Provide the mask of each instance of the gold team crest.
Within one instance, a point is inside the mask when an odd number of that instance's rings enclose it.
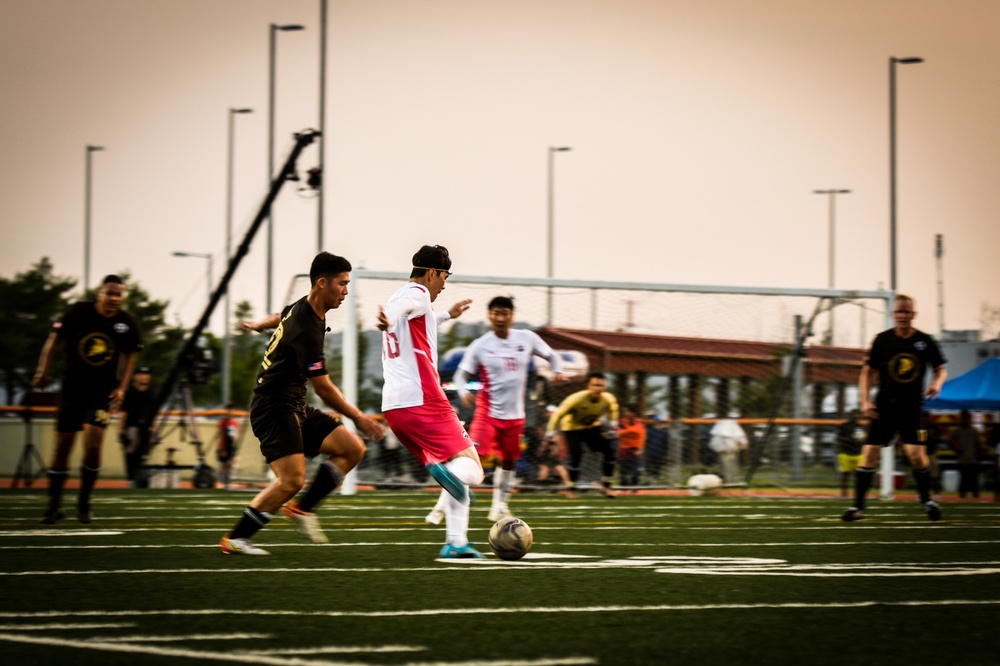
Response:
[[[921,378],[920,373],[922,365],[917,357],[912,354],[906,353],[902,353],[893,357],[889,363],[888,368],[890,375],[895,382],[903,384],[910,383]]]
[[[84,337],[80,342],[78,346],[78,351],[80,358],[90,365],[95,366],[100,366],[105,364],[113,358],[115,353],[115,347],[113,341],[108,337],[101,333],[91,333]]]

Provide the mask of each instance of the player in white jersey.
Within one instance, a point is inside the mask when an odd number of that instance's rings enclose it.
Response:
[[[497,296],[488,304],[488,317],[492,330],[474,341],[466,350],[454,377],[460,399],[467,408],[477,404],[470,434],[482,458],[496,452],[502,464],[494,471],[493,497],[488,519],[495,522],[510,513],[508,505],[515,466],[520,455],[525,416],[525,391],[531,358],[537,356],[548,360],[557,380],[563,380],[561,359],[534,331],[511,328],[514,318],[514,305],[511,297]],[[443,496],[425,520],[435,524],[441,521]],[[471,377],[478,377],[483,386],[476,397],[468,390],[468,382]]]
[[[410,281],[395,293],[379,312],[378,327],[382,332],[382,356],[384,379],[382,410],[388,424],[401,443],[413,453],[447,492],[445,506],[447,540],[440,553],[441,558],[476,558],[484,556],[467,541],[469,511],[473,497],[468,487],[482,482],[484,475],[478,455],[443,391],[437,369],[437,328],[440,323],[459,316],[469,307],[471,300],[458,301],[445,313],[435,314],[432,304],[443,289],[450,274],[451,260],[445,247],[424,245],[413,257]]]

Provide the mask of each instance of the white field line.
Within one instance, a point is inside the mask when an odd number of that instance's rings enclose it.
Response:
[[[132,644],[122,644],[106,642],[91,642],[84,640],[73,640],[51,637],[41,637],[0,633],[0,641],[5,641],[68,648],[86,649],[98,651],[185,658],[189,659],[222,661],[273,666],[363,666],[361,662],[334,662],[261,655],[257,656],[244,654],[224,653],[217,653],[170,647],[160,647]]]
[[[371,666],[366,662],[350,662],[292,658],[285,656],[258,655],[247,653],[222,653],[173,648],[158,647],[134,644],[121,644],[105,642],[95,642],[31,636],[21,636],[14,634],[0,634],[0,641],[4,641],[70,648],[160,656],[266,665],[271,666]],[[569,657],[571,658],[545,658],[529,660],[513,660],[506,662],[507,666],[569,666],[595,664],[595,660],[591,658]],[[399,666],[495,666],[495,660],[483,661],[413,662]]]
[[[261,609],[195,609],[70,611],[0,612],[0,617],[12,619],[27,619],[99,616],[103,617],[214,616],[314,617],[345,618],[427,617],[473,615],[566,614],[643,612],[787,609],[849,609],[879,607],[1000,606],[1000,598],[984,600],[950,599],[934,600],[886,601],[875,600],[815,603],[801,602],[771,603],[626,605],[601,606],[507,607],[462,608],[385,611],[316,611]]]
[[[748,524],[742,525],[730,524],[718,526],[679,523],[659,526],[653,525],[595,526],[591,524],[565,525],[533,524],[534,530],[555,531],[602,530],[625,531],[643,531],[662,532],[679,530],[700,531],[791,531],[821,531],[828,532],[841,522],[839,518],[821,525],[809,526]],[[90,536],[106,534],[151,532],[180,532],[184,533],[205,532],[221,534],[232,525],[227,524],[216,527],[187,527],[179,525],[174,527],[116,527],[113,531],[101,532],[72,528],[63,531],[43,530],[14,530],[0,531],[0,536],[7,537],[64,536]],[[950,524],[900,521],[895,523],[881,522],[864,525],[850,524],[839,529],[863,532],[877,530],[932,530],[936,532],[947,530],[1000,530],[1000,524],[982,524],[978,523]],[[392,532],[405,533],[414,532],[439,533],[441,528],[424,525],[380,527],[344,527],[334,524],[326,524],[323,528],[343,533],[379,533]],[[486,531],[490,525],[481,524],[470,527],[474,531]]]
[[[794,566],[776,569],[768,568],[722,567],[714,568],[692,567],[679,567],[655,568],[656,573],[719,576],[773,576],[796,577],[849,578],[877,578],[965,576],[1000,574],[1000,568],[975,568],[963,569],[949,565],[945,568],[913,567],[914,571],[872,571],[883,567],[864,565],[843,573],[838,573],[835,569],[824,567],[802,567]]]
[[[48,550],[52,549],[61,550],[94,549],[104,550],[109,549],[156,549],[179,548],[209,548],[218,549],[218,543],[190,544],[161,544],[153,545],[131,544],[83,545],[38,545],[16,546],[0,546],[0,550]],[[427,547],[432,546],[442,546],[440,541],[432,542],[378,542],[334,543],[317,544],[307,543],[272,544],[268,547],[299,547],[312,548],[351,547],[411,546]]]
[[[291,648],[268,650],[254,650],[238,651],[243,654],[260,655],[300,655],[323,654],[365,654],[409,652],[426,651],[428,647],[420,646],[385,645],[387,646],[325,646],[313,648]]]
[[[488,560],[434,560],[448,566],[404,567],[327,567],[223,568],[68,570],[0,572],[0,577],[45,576],[134,575],[244,574],[277,573],[407,573],[442,572],[550,570],[555,569],[661,568],[662,563],[653,559],[636,558],[632,560],[612,560],[559,562],[550,560],[507,562]],[[964,575],[997,573],[995,568],[1000,562],[970,562],[928,563],[898,563],[878,565],[852,564],[814,565],[809,566],[850,569],[853,573],[828,575],[852,576],[864,576],[867,569],[882,567],[901,569],[925,568],[926,575]],[[715,567],[692,569],[680,569],[675,573],[738,573],[737,569],[728,567],[723,568]],[[783,567],[780,572],[770,573],[758,567],[747,573],[759,573],[763,575],[781,575],[792,568]]]
[[[985,545],[1000,544],[1000,539],[994,540],[969,539],[965,540],[828,541],[814,542],[744,542],[724,543],[638,542],[616,542],[615,546],[630,547],[677,548],[683,547],[698,548],[745,548],[810,546],[815,547],[872,545]],[[213,542],[194,544],[101,544],[71,545],[59,544],[8,546],[0,546],[0,550],[40,550],[135,549],[201,548],[217,548],[218,544]],[[394,542],[347,542],[318,544],[306,543],[264,544],[270,547],[289,548],[342,548],[365,547],[402,547],[415,546],[419,547],[440,546],[440,541],[398,541]],[[571,542],[546,540],[545,545],[551,547],[571,546],[576,547],[595,547],[594,542]]]
[[[91,637],[84,640],[88,642],[103,643],[130,643],[167,642],[225,640],[252,640],[273,638],[272,634],[229,633],[227,634],[201,634],[179,635],[162,635],[150,636],[146,635],[113,637]]]
[[[32,625],[14,624],[0,624],[0,631],[31,631],[92,629],[131,628],[137,625],[133,622],[125,623],[61,623]]]

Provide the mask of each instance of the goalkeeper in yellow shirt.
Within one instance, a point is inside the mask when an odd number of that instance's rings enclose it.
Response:
[[[610,485],[614,474],[617,443],[615,425],[619,418],[619,409],[617,400],[614,395],[608,392],[604,374],[592,371],[588,376],[588,389],[569,395],[550,416],[545,436],[552,437],[559,428],[563,431],[569,451],[569,474],[574,491],[579,477],[584,443],[592,451],[601,453],[603,458],[601,491],[609,499],[617,495]]]

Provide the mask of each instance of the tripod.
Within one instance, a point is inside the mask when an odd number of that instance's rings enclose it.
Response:
[[[192,483],[195,488],[202,489],[214,488],[216,481],[213,468],[207,465],[204,458],[203,445],[196,425],[194,405],[189,380],[183,376],[177,383],[174,394],[168,404],[167,413],[171,410],[175,401],[179,400],[183,402],[184,413],[181,417],[180,424],[182,441],[187,437],[195,448],[198,461],[193,467],[194,475]],[[166,418],[162,418],[159,422],[155,439],[157,443],[161,441]],[[170,465],[175,469],[184,469],[184,466]]]
[[[22,417],[25,423],[25,443],[11,483],[12,488],[16,488],[19,482],[23,482],[25,488],[30,488],[34,481],[47,474],[47,469],[37,449],[32,441],[32,407],[42,405],[54,405],[57,394],[49,393],[36,393],[30,390],[22,399],[22,404],[25,408]],[[37,465],[37,472],[33,469]]]

